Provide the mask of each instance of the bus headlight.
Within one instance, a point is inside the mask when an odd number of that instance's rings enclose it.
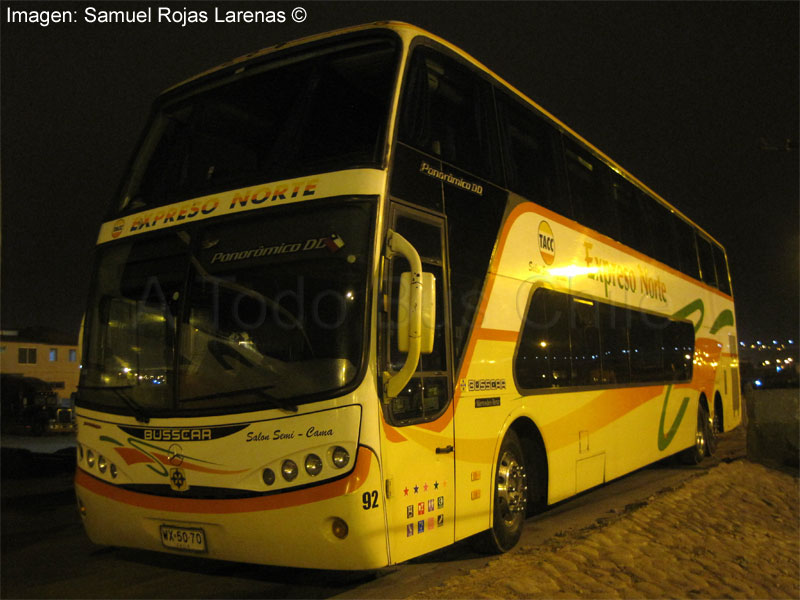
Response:
[[[108,465],[106,458],[102,455],[99,455],[97,463],[99,472],[103,475],[105,473]]]
[[[309,454],[305,460],[305,469],[307,473],[311,476],[317,476],[322,470],[323,465],[322,461],[319,456],[313,454]]]
[[[95,456],[93,452],[94,451],[88,450],[86,454],[86,460],[89,467],[93,467],[95,463]]]
[[[264,483],[268,486],[274,485],[275,479],[275,473],[270,468],[265,468],[262,474],[262,478]]]
[[[112,478],[116,479],[118,473],[117,468],[115,464],[111,463],[109,468],[109,472]]]
[[[298,473],[298,469],[297,465],[294,461],[290,460],[285,460],[282,464],[281,471],[282,475],[286,481],[293,481],[297,477]]]
[[[348,464],[350,459],[349,454],[346,449],[340,446],[333,447],[331,458],[333,463],[336,468],[344,468]]]

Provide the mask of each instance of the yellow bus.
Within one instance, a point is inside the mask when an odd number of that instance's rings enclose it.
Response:
[[[713,451],[716,432],[736,428],[741,418],[734,306],[725,252],[718,242],[592,145],[472,58],[443,40],[408,24],[385,22],[343,30],[269,48],[222,65],[161,94],[114,204],[100,230],[83,338],[76,489],[84,526],[93,542],[236,561],[324,569],[373,569],[404,561],[472,536],[491,551],[508,551],[519,539],[526,515],[673,454],[695,463]]]

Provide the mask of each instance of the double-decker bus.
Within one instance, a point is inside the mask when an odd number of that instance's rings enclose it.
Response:
[[[391,22],[356,27],[266,49],[222,65],[160,95],[115,203],[101,228],[83,336],[76,489],[85,530],[95,543],[266,564],[332,569],[372,569],[404,561],[472,536],[492,551],[506,551],[518,541],[526,515],[673,454],[695,463],[714,450],[715,433],[737,427],[741,416],[734,307],[725,251],[710,235],[569,128],[465,53],[417,27]]]

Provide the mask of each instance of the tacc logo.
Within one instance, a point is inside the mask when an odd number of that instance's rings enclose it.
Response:
[[[550,265],[554,262],[555,254],[555,241],[552,229],[546,221],[541,221],[538,230],[538,246],[543,260],[546,265]]]
[[[111,236],[116,239],[123,233],[125,223],[124,219],[118,219],[113,225]]]

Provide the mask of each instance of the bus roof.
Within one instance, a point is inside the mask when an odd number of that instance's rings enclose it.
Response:
[[[164,94],[230,67],[256,59],[278,51],[325,39],[358,32],[379,29],[388,29],[394,31],[407,41],[419,36],[425,37],[445,47],[482,71],[527,103],[564,131],[579,141],[617,173],[630,181],[698,230],[722,248],[720,243],[704,229],[594,145],[562,121],[485,65],[460,48],[433,33],[414,25],[404,22],[387,20],[343,28],[309,36],[288,42],[283,42],[236,58],[211,68],[164,90]]]

